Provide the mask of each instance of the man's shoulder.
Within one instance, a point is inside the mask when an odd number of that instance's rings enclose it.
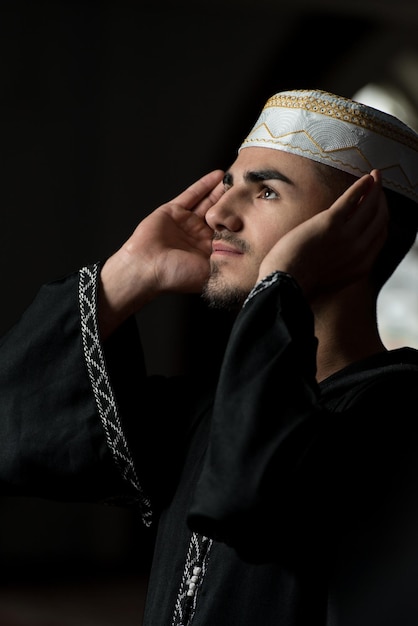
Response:
[[[320,386],[323,400],[332,403],[343,397],[357,397],[361,394],[380,394],[384,396],[407,391],[418,396],[418,349],[405,347],[391,350],[384,351],[352,364],[323,381]]]

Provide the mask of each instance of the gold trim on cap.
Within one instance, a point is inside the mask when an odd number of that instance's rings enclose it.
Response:
[[[291,94],[287,92],[278,93],[270,97],[263,108],[277,107],[288,108],[297,108],[354,124],[403,143],[418,152],[418,137],[415,132],[396,118],[388,114],[350,99],[334,95],[322,90],[309,91],[303,90],[294,90]]]

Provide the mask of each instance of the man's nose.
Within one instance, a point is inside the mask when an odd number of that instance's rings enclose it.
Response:
[[[232,190],[227,190],[222,196],[207,212],[205,216],[206,221],[212,230],[217,231],[227,230],[236,232],[242,228],[242,221],[237,199],[232,192]]]

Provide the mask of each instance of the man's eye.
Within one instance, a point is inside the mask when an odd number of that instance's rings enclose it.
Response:
[[[267,199],[274,198],[278,198],[278,194],[274,190],[269,187],[263,187],[262,194],[261,192],[261,197]]]

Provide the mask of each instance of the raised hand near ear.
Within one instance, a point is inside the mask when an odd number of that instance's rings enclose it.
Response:
[[[205,221],[204,217],[207,211],[219,198],[223,192],[222,180],[223,170],[214,170],[201,178],[172,200],[160,206],[141,221],[132,234],[119,250],[106,261],[101,271],[101,288],[99,294],[99,321],[103,338],[105,337],[125,319],[159,294],[169,292],[187,293],[200,292],[209,274],[209,259],[211,252],[212,231]]]
[[[374,169],[370,175],[366,175],[359,179],[351,186],[327,209],[300,224],[281,238],[266,256],[260,266],[259,279],[276,270],[280,270],[291,274],[297,281],[307,297],[311,299],[327,290],[343,288],[369,272],[385,240],[387,232],[388,211],[384,194],[382,190],[380,173]]]

